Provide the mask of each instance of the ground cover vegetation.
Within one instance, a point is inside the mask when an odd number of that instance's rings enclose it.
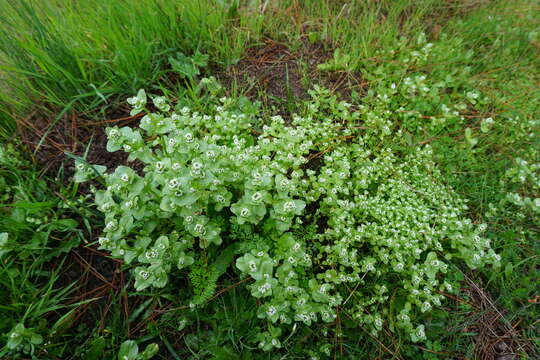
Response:
[[[0,32],[0,137],[0,357],[10,359],[153,359],[324,359],[328,358],[427,359],[532,359],[539,356],[538,309],[540,198],[540,7],[532,1],[181,1],[1,1]]]

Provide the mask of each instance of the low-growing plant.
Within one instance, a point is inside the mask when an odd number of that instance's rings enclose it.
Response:
[[[31,328],[26,328],[23,323],[18,323],[7,335],[8,339],[6,344],[8,349],[13,351],[14,350],[20,349],[26,353],[34,356],[35,346],[41,344],[43,341],[43,337],[37,333]]]
[[[526,217],[528,213],[531,221],[538,226],[540,226],[540,163],[533,163],[521,158],[517,158],[514,165],[507,170],[504,177],[501,181],[503,184],[507,184],[512,187],[514,191],[508,192],[505,200],[510,203],[518,207],[523,209],[522,217]],[[529,157],[534,159],[537,151],[533,151],[533,154]]]
[[[403,131],[394,131],[384,122],[370,116],[368,109],[353,111],[350,104],[330,99],[323,89],[312,92],[313,98],[304,117],[294,116],[289,125],[279,116],[271,117],[259,132],[251,127],[255,117],[240,113],[231,99],[223,98],[212,113],[200,114],[185,107],[174,111],[165,97],[153,97],[153,105],[159,112],[148,112],[147,96],[143,91],[127,101],[135,107],[133,113],[146,112],[138,128],[107,128],[108,151],[126,151],[130,160],[144,165],[141,172],[127,166],[118,166],[111,174],[103,167],[77,162],[77,182],[103,176],[105,189],[95,189],[95,203],[106,219],[100,246],[133,266],[136,290],[165,287],[170,277],[183,277],[187,268],[192,279],[201,278],[197,269],[202,263],[215,268],[212,258],[223,268],[233,262],[241,274],[253,280],[247,287],[261,303],[257,315],[268,327],[257,338],[263,351],[281,347],[280,337],[294,326],[336,321],[338,312],[376,334],[386,326],[393,330],[403,329],[415,342],[425,339],[424,326],[417,321],[417,315],[441,304],[442,292],[451,292],[457,287],[453,277],[446,275],[449,262],[461,260],[472,268],[498,263],[499,258],[482,235],[486,225],[476,226],[462,215],[467,208],[464,201],[445,185],[433,160],[431,147],[422,145],[407,154],[384,145],[391,135],[397,143],[407,141]],[[250,240],[236,241],[232,227],[241,227],[257,235]],[[316,226],[312,237],[295,236],[304,226]]]
[[[132,340],[127,340],[121,344],[118,355],[118,360],[148,360],[158,353],[159,347],[155,344],[150,344],[146,347],[144,351],[139,352],[139,348],[136,342]]]

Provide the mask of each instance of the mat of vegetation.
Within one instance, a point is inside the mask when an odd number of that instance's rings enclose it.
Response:
[[[534,359],[540,357],[540,152],[540,7],[535,1],[324,1],[230,1],[112,0],[104,2],[0,0],[0,240],[0,359],[498,359]]]

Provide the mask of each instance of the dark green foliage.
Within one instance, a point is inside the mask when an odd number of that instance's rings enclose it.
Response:
[[[78,222],[70,217],[70,212],[53,192],[44,180],[39,178],[34,166],[27,160],[11,145],[0,145],[0,304],[0,332],[8,337],[0,338],[0,356],[23,354],[38,356],[44,337],[52,335],[62,325],[62,320],[76,304],[68,305],[67,301],[74,285],[67,283],[59,284],[60,273],[64,262],[63,255],[79,244],[83,232]]]
[[[213,266],[207,266],[200,263],[194,263],[189,274],[189,278],[193,287],[194,296],[190,303],[196,306],[202,304],[211,298],[215,291],[217,281],[220,275],[217,269]]]

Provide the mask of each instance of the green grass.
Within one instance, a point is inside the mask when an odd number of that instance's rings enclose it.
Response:
[[[136,1],[118,0],[94,3],[69,1],[28,1],[14,2],[3,0],[0,4],[3,14],[1,27],[0,54],[0,64],[5,74],[1,79],[4,84],[0,88],[0,102],[4,104],[1,128],[6,131],[14,127],[10,114],[21,115],[31,107],[40,106],[72,110],[79,113],[110,104],[117,96],[130,94],[142,87],[163,82],[168,65],[167,58],[179,51],[191,53],[200,48],[211,54],[213,61],[219,64],[227,64],[238,59],[249,32],[237,32],[234,37],[229,35],[234,27],[257,27],[249,17],[233,22],[234,9],[211,1]]]
[[[281,1],[277,4],[258,5],[257,1],[246,2],[243,6],[235,6],[236,1],[144,1],[117,0],[94,3],[55,0],[14,2],[2,0],[0,6],[4,15],[1,21],[0,66],[4,74],[0,78],[0,134],[9,134],[15,129],[17,120],[35,108],[71,111],[77,114],[86,113],[99,107],[115,107],[117,97],[134,93],[141,87],[156,87],[167,81],[168,57],[180,51],[190,54],[199,49],[208,54],[213,65],[223,68],[238,61],[250,42],[256,42],[265,36],[286,41],[294,48],[307,39],[324,43],[330,48],[339,48],[351,55],[350,68],[357,69],[363,58],[372,56],[380,49],[392,44],[396,37],[403,35],[413,36],[426,28],[430,12],[437,11],[438,1],[361,2],[357,7],[345,2],[324,0],[296,1]]]
[[[540,8],[534,1],[468,1],[458,2],[424,1],[333,1],[329,0],[240,1],[238,8],[226,1],[110,0],[102,3],[52,0],[15,2],[0,0],[0,101],[0,139],[17,139],[17,125],[34,110],[46,113],[53,119],[64,112],[91,118],[100,118],[141,87],[166,94],[203,111],[209,99],[197,87],[197,81],[178,81],[167,60],[179,51],[192,55],[197,49],[211,57],[203,76],[225,72],[245,55],[246,49],[267,37],[285,44],[292,51],[300,51],[306,43],[322,44],[329,54],[335,54],[332,73],[353,73],[366,81],[369,90],[403,80],[407,75],[420,74],[443,80],[450,73],[456,80],[448,95],[459,100],[470,86],[482,91],[491,101],[471,108],[470,125],[479,143],[471,150],[464,138],[464,127],[435,134],[427,132],[413,141],[431,143],[449,185],[469,201],[470,217],[479,222],[488,222],[489,239],[503,258],[503,268],[475,272],[474,282],[487,291],[497,309],[505,314],[503,322],[518,324],[522,337],[539,349],[537,286],[539,279],[539,225],[507,203],[494,216],[486,216],[492,206],[499,206],[509,191],[526,190],[500,181],[517,156],[539,163],[540,136],[524,137],[518,131],[524,122],[540,119]],[[71,284],[59,281],[70,260],[57,249],[69,250],[79,241],[93,243],[87,228],[99,229],[101,219],[86,210],[68,210],[39,175],[39,169],[25,162],[0,165],[1,191],[0,233],[6,231],[18,249],[0,261],[0,319],[0,334],[6,335],[19,322],[47,337],[51,359],[92,354],[114,356],[121,343],[128,338],[139,337],[142,343],[157,342],[161,346],[160,358],[227,359],[277,358],[272,354],[261,355],[249,344],[257,325],[250,316],[257,305],[242,286],[235,286],[197,311],[155,312],[174,301],[174,294],[136,294],[126,278],[120,289],[102,292],[103,301],[91,306],[76,301]],[[341,336],[336,336],[336,327],[299,329],[280,355],[286,358],[303,358],[305,348],[327,341],[334,345],[333,357],[403,359],[476,358],[474,329],[466,325],[480,312],[465,304],[476,299],[465,291],[459,301],[451,300],[425,320],[431,324],[427,347],[413,346],[408,339],[388,331],[379,339],[351,328],[344,314]],[[402,62],[398,55],[415,46],[415,39],[422,33],[443,50],[432,64],[419,69]],[[97,330],[82,322],[62,323],[63,315],[88,307],[85,317],[102,324]],[[479,120],[489,116],[499,124],[487,135],[479,131]],[[302,105],[293,96],[283,100],[288,108],[302,112]],[[61,189],[62,197],[79,202],[74,189]],[[312,79],[307,73],[301,74],[309,84],[324,83],[326,74]],[[227,92],[241,95],[246,89],[239,83]],[[384,66],[390,77],[381,80],[376,68]],[[41,224],[29,223],[28,218],[39,217],[47,213]],[[232,277],[219,284],[224,287],[237,283]],[[455,276],[473,276],[459,268]],[[63,327],[58,337],[50,331]],[[77,218],[77,224],[68,221],[70,216]],[[510,124],[508,117],[521,120]],[[469,75],[463,76],[464,68],[470,69]],[[130,334],[128,328],[141,328]],[[352,100],[362,102],[362,96]]]
[[[62,208],[61,203],[45,182],[38,177],[37,169],[24,159],[14,147],[1,145],[0,150],[0,233],[8,234],[0,246],[0,316],[3,320],[0,325],[0,332],[7,335],[19,322],[37,334],[41,334],[45,331],[51,334],[60,329],[66,316],[79,305],[70,301],[75,284],[61,279],[61,275],[65,270],[66,253],[78,245],[82,238],[83,231],[75,220],[68,217],[68,212]],[[1,348],[0,357],[6,356],[6,348]]]

